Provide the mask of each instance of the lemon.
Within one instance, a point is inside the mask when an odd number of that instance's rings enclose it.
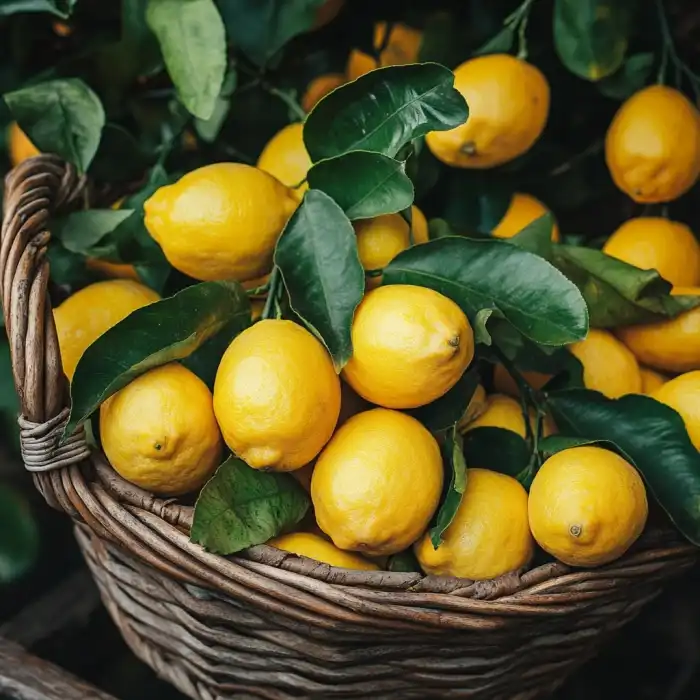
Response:
[[[12,122],[9,127],[8,132],[8,146],[10,161],[13,167],[18,165],[28,158],[36,156],[40,154],[40,152],[16,122]]]
[[[617,335],[634,354],[640,362],[655,369],[677,373],[700,369],[700,308],[696,307],[675,317],[654,322],[624,327],[616,330]],[[700,295],[700,287],[683,288],[678,286],[672,290],[672,295]]]
[[[593,446],[584,446],[564,450],[547,459],[534,478],[529,494],[529,519],[531,531],[541,547],[565,564],[592,567],[602,565],[619,558],[636,540],[644,529],[648,512],[648,507],[644,483],[635,468],[615,453]]]
[[[104,333],[137,309],[159,300],[158,294],[141,284],[130,280],[110,280],[92,284],[73,294],[54,310],[54,316],[64,373],[71,380],[78,363],[87,348]]]
[[[469,117],[465,123],[451,130],[430,132],[425,139],[428,147],[437,158],[447,165],[466,168],[489,168],[508,162],[528,151],[542,134],[548,118],[550,98],[549,84],[543,74],[531,64],[507,54],[494,54],[470,59],[455,69],[455,87],[465,99],[469,107]]]
[[[320,451],[331,436],[338,420],[340,409],[340,382],[327,351],[311,333],[295,323],[285,320],[261,320],[244,331],[234,339],[224,354],[217,372],[214,389],[214,409],[225,440],[229,447],[250,466],[256,469],[266,468],[281,471],[292,471],[309,463]]]
[[[309,113],[321,99],[331,92],[345,83],[346,79],[344,75],[339,73],[329,73],[320,75],[309,83],[303,96],[301,102],[302,109]]]
[[[304,181],[312,164],[303,140],[303,126],[300,122],[288,125],[275,134],[265,146],[257,162],[257,167],[273,176],[289,188],[296,188],[291,190],[293,195],[300,201],[309,184]]]
[[[674,286],[691,286],[700,285],[700,244],[686,225],[660,217],[639,217],[628,220],[619,227],[606,242],[603,248],[603,252],[636,267],[646,270],[653,269]]]
[[[353,80],[379,67],[408,64],[417,62],[422,39],[422,32],[399,22],[392,25],[388,40],[386,42],[387,22],[379,22],[375,24],[373,45],[376,51],[383,47],[379,62],[373,57],[357,49],[353,49],[349,57],[345,72],[349,80]]]
[[[355,312],[351,333],[353,353],[344,370],[344,378],[358,394],[372,403],[389,408],[412,408],[429,403],[443,395],[456,383],[472,360],[474,353],[474,336],[467,317],[455,303],[437,292],[423,287],[407,285],[393,285],[380,287],[367,293]]]
[[[193,373],[178,363],[171,363],[145,372],[102,404],[100,412],[100,433],[103,449],[112,466],[122,477],[144,489],[166,496],[180,495],[198,489],[211,475],[220,462],[222,450],[222,441],[213,410],[211,393],[206,385]]]
[[[202,167],[183,176],[177,183],[159,188],[145,203],[145,224],[150,234],[160,245],[166,257],[173,267],[198,280],[232,280],[244,281],[261,276],[270,271],[275,244],[297,202],[289,189],[268,173],[254,167],[238,163],[219,163]]]
[[[481,427],[494,427],[506,429],[514,432],[524,438],[528,435],[521,404],[511,397],[498,394],[487,395],[485,406],[481,414],[469,423],[465,428],[463,433]],[[542,426],[542,434],[545,438],[557,431],[551,418],[545,415]],[[535,431],[537,418],[534,409],[530,408],[529,413],[531,427]]]
[[[583,379],[586,387],[600,392],[609,398],[618,398],[622,395],[641,392],[641,376],[638,362],[633,353],[610,333],[599,329],[590,329],[586,339],[570,345],[569,350],[583,364]]]
[[[605,147],[606,162],[616,186],[637,202],[647,203],[666,202],[676,199],[690,189],[697,180],[700,173],[700,115],[694,105],[679,91],[663,85],[652,85],[634,94],[620,108],[611,123],[606,136]]]
[[[642,394],[651,395],[668,381],[668,378],[661,374],[651,369],[644,367],[640,367],[640,373],[642,381]]]
[[[311,533],[299,532],[280,536],[269,541],[268,545],[302,556],[310,558],[339,568],[363,570],[378,570],[379,567],[362,556],[341,550],[318,535]]]
[[[520,193],[515,193],[504,216],[492,231],[492,235],[499,238],[511,238],[520,232],[530,224],[549,212],[548,208],[536,198],[528,194]],[[560,237],[558,226],[554,223],[551,236],[553,241],[558,242]]]
[[[467,470],[467,486],[461,502],[452,522],[443,535],[443,543],[435,550],[428,532],[415,544],[414,551],[421,567],[427,574],[462,577],[474,580],[492,579],[525,566],[533,556],[534,543],[528,524],[528,496],[522,485],[514,478],[488,470],[475,468]]]
[[[358,551],[371,555],[387,555],[401,551],[414,542],[424,531],[438,506],[443,484],[443,466],[438,444],[429,431],[413,418],[400,412],[379,408],[355,415],[339,428],[318,459],[312,476],[311,495],[318,524],[340,549]]]
[[[494,373],[493,377],[494,387],[497,393],[502,393],[516,398],[520,396],[520,392],[516,382],[502,363],[494,366]],[[552,377],[553,375],[535,371],[522,371],[521,375],[524,381],[532,388],[538,391],[542,389]]]
[[[681,375],[668,381],[652,393],[652,397],[674,409],[680,415],[683,420],[691,440],[696,448],[700,451],[700,371],[693,371]]]

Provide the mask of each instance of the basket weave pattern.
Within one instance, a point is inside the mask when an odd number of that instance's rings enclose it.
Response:
[[[188,540],[193,509],[155,497],[120,478],[98,452],[86,457],[85,440],[80,436],[58,453],[56,424],[64,422],[68,402],[49,296],[49,268],[46,259],[50,215],[85,202],[89,184],[55,156],[38,156],[15,168],[6,179],[0,260],[3,306],[12,352],[13,370],[22,410],[22,442],[25,461],[46,501],[73,517],[78,541],[111,615],[134,652],[188,696],[201,700],[236,698],[473,698],[479,700],[529,700],[553,690],[572,669],[597,652],[604,638],[631,619],[659,591],[663,582],[693,565],[697,551],[669,531],[648,531],[623,559],[590,572],[552,563],[484,582],[409,573],[347,571],[261,545],[234,557],[216,557]]]

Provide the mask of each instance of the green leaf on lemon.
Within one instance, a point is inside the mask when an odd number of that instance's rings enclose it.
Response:
[[[595,391],[578,389],[553,393],[548,396],[547,403],[562,434],[594,440],[605,440],[614,444],[631,459],[644,478],[648,488],[684,536],[696,545],[700,545],[700,454],[690,440],[681,417],[676,411],[647,396],[628,395],[616,400],[610,399]]]
[[[564,345],[584,338],[588,329],[587,307],[578,289],[549,263],[540,257],[504,241],[488,239],[480,240],[457,237],[445,237],[406,250],[393,259],[384,270],[383,284],[412,284],[431,288],[456,301],[474,324],[480,311],[494,309],[527,338],[545,345]]]
[[[112,246],[105,240],[111,232],[132,214],[134,210],[124,209],[113,210],[109,209],[91,209],[71,213],[54,223],[52,231],[54,236],[60,240],[68,251],[87,256],[100,258],[109,257],[112,253]]]
[[[71,385],[71,416],[64,434],[69,435],[93,413],[103,402],[138,376],[153,368],[188,357],[221,331],[234,335],[250,324],[250,303],[244,290],[237,282],[205,282],[188,287],[171,297],[136,310],[97,339],[85,352],[78,363]]]
[[[411,206],[414,198],[413,184],[406,174],[406,167],[404,163],[381,154],[367,151],[353,151],[343,155],[320,161],[309,170],[307,177],[310,187],[324,192],[334,199],[350,220],[361,219],[399,212]]]
[[[529,469],[531,453],[526,440],[516,432],[498,427],[485,426],[466,431],[463,435],[463,446],[465,459],[471,468],[481,468],[499,472],[517,479],[525,488],[529,488],[532,476]]]
[[[555,221],[553,215],[549,212],[546,213],[526,226],[519,232],[508,240],[513,244],[518,246],[523,249],[538,255],[547,260],[551,261],[552,257],[552,241],[551,237]]]
[[[322,191],[310,189],[282,232],[275,251],[275,262],[282,274],[292,308],[309,328],[325,343],[339,372],[353,354],[350,331],[354,312],[364,293],[364,272],[358,256],[355,232],[346,215],[334,200]]]
[[[313,162],[358,150],[375,151],[393,158],[406,143],[431,131],[451,129],[467,121],[468,110],[465,100],[453,86],[454,74],[446,68],[432,62],[380,68],[338,88],[321,100],[308,116],[304,126],[304,141]]]

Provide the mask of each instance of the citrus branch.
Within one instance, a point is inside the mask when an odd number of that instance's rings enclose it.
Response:
[[[658,84],[665,84],[669,62],[674,66],[676,88],[681,88],[684,74],[688,80],[697,98],[700,99],[700,76],[696,75],[693,71],[682,59],[677,52],[671,29],[665,9],[663,0],[656,0],[656,7],[662,38],[662,52],[657,79]]]

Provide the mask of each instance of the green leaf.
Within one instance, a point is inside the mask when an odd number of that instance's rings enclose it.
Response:
[[[74,212],[55,222],[52,229],[54,236],[60,240],[68,251],[91,257],[108,258],[112,252],[112,247],[104,240],[119,224],[132,215],[133,211],[128,209],[111,210],[113,209],[99,210],[92,209]]]
[[[475,368],[471,368],[462,375],[454,387],[441,397],[431,403],[406,412],[419,421],[433,433],[452,428],[459,422],[464,415],[480,380],[478,373]]]
[[[556,0],[554,8],[554,38],[555,48],[562,62],[568,69],[581,78],[592,81],[597,81],[614,73],[623,63],[628,44],[629,16],[630,0]]]
[[[431,131],[439,131],[451,129],[465,122],[468,115],[468,109],[463,97],[453,86],[454,74],[439,64],[425,63],[380,68],[338,88],[321,100],[308,116],[304,126],[304,141],[312,161],[315,162],[356,150],[376,151],[394,157],[406,143]]]
[[[672,409],[648,397],[640,395],[628,395],[616,400],[609,399],[597,392],[586,390],[571,390],[549,395],[547,403],[560,430],[565,434],[596,440],[606,440],[613,443],[629,457],[642,475],[649,489],[677,527],[691,542],[700,546],[700,454],[690,440],[681,417]]]
[[[324,192],[310,189],[282,232],[275,251],[275,263],[279,268],[289,295],[292,308],[309,327],[325,344],[332,356],[336,368],[339,372],[352,355],[350,330],[355,309],[360,302],[364,292],[364,271],[359,259],[354,229],[340,207]]]
[[[502,177],[494,177],[490,174],[458,169],[454,169],[449,172],[445,187],[446,203],[442,215],[458,234],[489,234],[504,217],[511,203],[512,189]]]
[[[546,345],[563,345],[585,338],[589,326],[586,305],[577,288],[544,259],[501,240],[478,240],[459,237],[445,237],[409,249],[396,256],[384,270],[383,284],[412,284],[432,288],[458,303],[474,324],[480,311],[495,310],[530,340]]]
[[[387,562],[387,571],[407,573],[421,572],[419,564],[412,549],[408,549],[390,556]]]
[[[655,59],[654,53],[639,53],[627,58],[620,69],[613,74],[605,78],[598,83],[598,89],[604,96],[623,101],[645,86],[651,74]]]
[[[107,399],[134,379],[150,369],[187,357],[222,330],[235,324],[240,332],[250,323],[250,306],[246,293],[237,282],[204,282],[187,288],[171,297],[136,310],[97,339],[85,352],[78,363],[71,385],[71,416],[64,435],[69,435],[81,424]]]
[[[191,114],[202,119],[208,119],[212,116],[223,82],[227,61],[226,38],[224,24],[213,0],[149,0],[146,15],[148,25],[157,36],[168,72],[176,87],[180,99]]]
[[[36,561],[39,551],[39,532],[35,521],[27,503],[19,494],[5,486],[0,486],[0,584],[6,584],[16,580],[28,571]]]
[[[481,468],[499,472],[517,479],[527,488],[529,488],[532,476],[529,468],[531,456],[530,449],[526,441],[516,432],[502,428],[486,426],[476,428],[466,431],[463,435],[464,451],[465,459],[471,468]]]
[[[514,236],[507,240],[512,243],[523,249],[531,252],[547,260],[551,260],[553,255],[552,250],[552,241],[551,236],[555,221],[553,216],[550,212],[546,212],[545,214],[529,224]]]
[[[597,445],[605,449],[617,452],[624,458],[631,461],[631,458],[627,455],[616,445],[610,441],[560,435],[556,434],[547,437],[541,440],[538,445],[540,454],[544,460],[561,451],[575,447],[590,445]]]
[[[596,249],[556,244],[553,248],[553,262],[580,290],[588,305],[591,326],[604,328],[652,321],[674,316],[700,304],[700,296],[670,296],[671,286],[654,270],[643,270],[616,259]]]
[[[515,29],[513,25],[509,25],[504,27],[495,35],[474,52],[474,56],[479,56],[497,53],[509,53],[513,46],[515,39]]]
[[[367,151],[352,151],[343,155],[320,161],[309,170],[307,177],[310,187],[324,192],[332,197],[351,220],[370,218],[384,214],[397,213],[411,206],[414,198],[414,188],[405,171],[405,164],[381,154]]]
[[[451,474],[449,484],[429,531],[432,545],[437,550],[443,540],[443,535],[453,521],[459,507],[467,485],[467,467],[463,451],[461,436],[454,429],[447,438],[443,450],[443,456],[445,463]]]
[[[4,99],[14,118],[40,151],[57,154],[74,165],[82,172],[86,171],[97,151],[105,121],[104,109],[97,95],[80,79],[72,78],[43,82],[4,95]]]
[[[234,0],[218,0],[218,5],[229,36],[235,45],[259,66],[263,66],[292,38],[311,29],[316,18],[316,12],[325,0]]]
[[[7,16],[18,13],[22,13],[47,12],[63,19],[65,19],[69,17],[77,0],[0,0],[0,16]]]
[[[284,473],[264,472],[252,469],[241,460],[232,456],[220,466],[212,478],[203,488],[196,502],[190,537],[192,541],[201,545],[210,552],[225,555],[233,554],[253,545],[262,544],[298,523],[305,516],[310,504],[308,495],[292,476]]]

